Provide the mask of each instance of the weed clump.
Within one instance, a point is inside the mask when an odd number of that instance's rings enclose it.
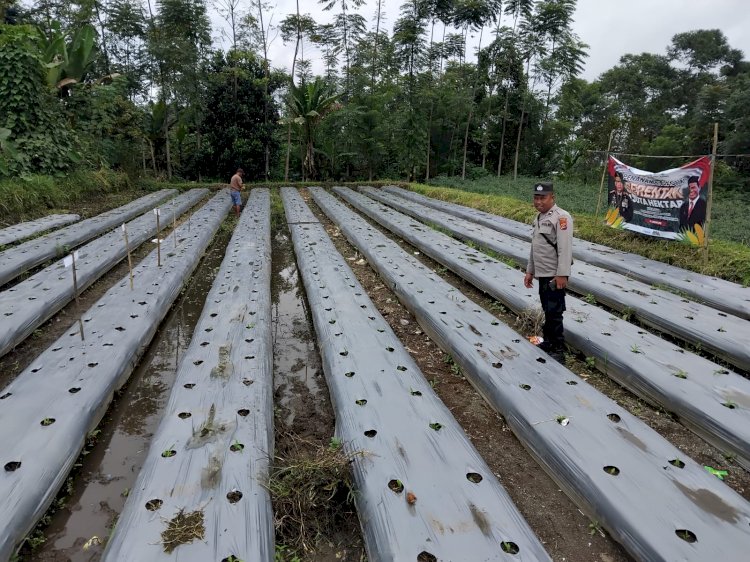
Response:
[[[166,529],[161,533],[162,543],[165,553],[170,553],[180,545],[189,543],[195,540],[203,540],[205,535],[204,515],[202,510],[198,510],[188,513],[181,509],[174,518],[168,521]]]
[[[284,437],[289,444],[284,453],[277,453],[269,479],[268,488],[272,498],[275,516],[276,536],[277,543],[286,545],[296,551],[312,552],[320,538],[330,537],[342,520],[356,515],[353,503],[354,494],[350,463],[359,453],[347,454],[338,439],[327,445],[312,442],[291,434]]]

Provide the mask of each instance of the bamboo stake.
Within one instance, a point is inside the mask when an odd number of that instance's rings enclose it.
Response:
[[[157,255],[157,263],[158,267],[161,267],[161,263],[160,232],[160,209],[155,207],[154,212],[156,216],[156,233]]]
[[[713,180],[717,154],[718,136],[718,131],[719,127],[718,122],[714,123],[713,142],[711,157],[711,162],[708,185],[707,203],[706,210],[706,218],[703,226],[704,234],[704,240],[703,244],[704,254],[704,259],[708,260],[708,250],[709,228],[711,216],[713,192]]]
[[[176,219],[176,215],[174,206],[174,202],[172,202],[173,220],[173,226],[174,246],[176,250],[178,245],[177,240]]]
[[[80,312],[80,307],[78,286],[77,282],[76,261],[75,263],[77,251],[75,252],[71,252],[70,257],[71,257],[72,273],[74,290],[74,294],[76,306],[76,314],[78,317],[79,328],[82,341],[85,341],[83,324]]]
[[[597,205],[595,217],[598,217],[600,212],[603,189],[608,167],[608,161],[610,154],[612,142],[615,131],[614,128],[610,133],[607,149],[604,160],[604,165],[601,179]]]
[[[122,230],[124,234],[124,238],[127,255],[129,272],[130,287],[131,291],[134,290],[134,283],[132,267],[132,260],[131,253],[129,245],[129,239],[126,225],[124,222],[122,225]]]

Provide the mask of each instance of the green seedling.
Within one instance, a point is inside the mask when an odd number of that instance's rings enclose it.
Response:
[[[432,422],[434,423],[430,423],[429,426],[430,428],[436,431],[438,431],[444,426],[438,422]]]
[[[595,297],[593,294],[589,293],[584,297],[584,300],[588,303],[593,305],[597,302]]]
[[[588,367],[593,368],[594,368],[596,364],[596,360],[594,356],[589,356],[585,358],[585,362]]]
[[[637,354],[641,353],[641,351],[637,344],[633,344],[630,349],[631,351],[632,352]]]
[[[169,458],[175,456],[177,452],[173,449],[174,445],[173,443],[171,446],[164,450],[161,454],[161,456],[165,458]]]
[[[634,311],[631,307],[625,307],[622,312],[621,317],[623,320],[628,321],[633,317]]]
[[[329,442],[329,449],[333,451],[336,451],[341,449],[343,445],[343,442],[341,438],[337,437],[331,437],[330,441]]]
[[[674,376],[681,379],[687,379],[687,372],[683,370],[678,370],[677,372],[672,375]]]
[[[603,536],[603,532],[602,530],[599,522],[595,520],[590,522],[588,528],[589,526],[589,534],[593,536],[594,535],[598,533],[599,534]]]
[[[229,449],[233,452],[242,452],[244,449],[244,444],[241,443],[235,439],[231,445]]]

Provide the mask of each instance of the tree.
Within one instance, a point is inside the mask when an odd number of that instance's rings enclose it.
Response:
[[[266,178],[265,161],[265,150],[269,148],[271,157],[276,158],[279,153],[273,127],[266,124],[266,107],[268,107],[268,123],[277,123],[279,118],[278,108],[273,98],[284,81],[284,77],[276,73],[271,74],[270,84],[266,85],[264,63],[256,54],[246,51],[232,51],[225,53],[215,53],[209,64],[204,68],[207,80],[204,103],[205,111],[203,119],[205,135],[202,151],[196,165],[200,168],[188,170],[190,176],[196,176],[199,171],[211,177],[223,178],[241,166],[250,180]],[[236,95],[234,90],[235,78],[239,84]]]
[[[305,147],[305,155],[303,159],[303,180],[316,178],[315,151],[315,135],[318,124],[332,111],[336,108],[336,102],[341,94],[333,94],[328,85],[317,77],[312,83],[302,83],[299,87],[292,83],[289,105],[290,116],[294,123],[300,127],[302,142]]]

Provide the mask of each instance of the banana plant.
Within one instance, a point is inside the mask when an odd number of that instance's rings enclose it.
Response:
[[[76,31],[71,37],[67,37],[57,25],[49,36],[41,36],[41,44],[42,60],[47,72],[47,82],[50,87],[63,91],[71,85],[82,82],[98,53],[96,47],[97,31],[92,25],[86,24]]]

